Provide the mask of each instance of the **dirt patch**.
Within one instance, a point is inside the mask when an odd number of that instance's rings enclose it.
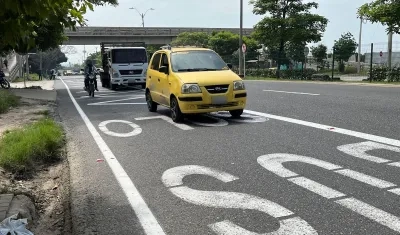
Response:
[[[63,153],[62,160],[51,165],[37,166],[36,173],[31,177],[26,179],[22,179],[0,168],[0,193],[14,193],[15,195],[22,194],[28,196],[34,203],[38,219],[29,223],[27,228],[35,234],[57,235],[60,234],[71,234],[70,206],[69,203],[69,168],[67,160],[65,147]],[[58,119],[54,103],[43,101],[21,99],[22,105],[12,109],[7,113],[0,115],[0,137],[9,130],[28,124],[47,116],[53,117],[57,121]]]

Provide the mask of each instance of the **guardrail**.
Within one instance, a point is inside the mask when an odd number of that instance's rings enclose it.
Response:
[[[141,27],[77,27],[77,31],[67,30],[66,28],[65,32],[66,36],[177,36],[181,33],[186,32],[202,32],[211,33],[215,31],[229,31],[234,33],[239,34],[240,30],[239,28],[180,28],[146,27],[145,28]],[[253,28],[243,28],[243,34],[247,36],[253,32]]]

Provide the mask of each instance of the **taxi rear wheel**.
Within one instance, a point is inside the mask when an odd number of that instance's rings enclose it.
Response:
[[[182,122],[183,120],[183,115],[179,107],[179,104],[176,98],[174,97],[172,97],[170,103],[171,119],[175,122]]]
[[[157,104],[152,100],[151,95],[149,90],[147,90],[145,94],[146,101],[148,108],[149,111],[152,112],[156,112],[157,110]]]
[[[243,113],[243,109],[240,109],[236,110],[232,110],[228,112],[230,113],[232,117],[237,118],[239,118]]]

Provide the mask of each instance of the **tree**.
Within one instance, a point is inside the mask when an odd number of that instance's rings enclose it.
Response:
[[[318,4],[314,2],[303,3],[303,0],[251,0],[250,3],[254,5],[253,13],[257,15],[268,15],[255,25],[255,29],[254,36],[259,42],[264,44],[268,47],[274,47],[278,46],[278,55],[274,56],[277,60],[278,67],[277,70],[277,76],[279,77],[280,66],[286,58],[285,53],[285,45],[288,42],[293,43],[297,45],[320,41],[327,25],[328,21],[325,17],[315,14],[309,13],[312,8],[318,9]]]
[[[233,33],[228,31],[223,31],[216,33],[210,37],[209,41],[209,45],[211,49],[218,53],[221,57],[227,56],[231,56],[239,47],[239,35]]]
[[[208,45],[208,43],[210,36],[209,34],[202,32],[184,32],[180,34],[179,34],[176,39],[172,41],[171,45],[174,46],[188,46],[207,47]]]
[[[294,62],[299,62],[304,63],[305,61],[305,57],[306,57],[304,53],[306,47],[306,43],[302,42],[297,43],[291,42],[286,42],[285,49],[285,53],[287,56],[287,58]]]
[[[97,67],[101,67],[102,65],[102,58],[100,50],[99,52],[95,52],[88,55],[86,59],[87,60],[92,60],[93,64]],[[84,61],[83,63],[85,63]]]
[[[376,0],[372,2],[364,4],[358,9],[358,14],[364,18],[372,22],[378,22],[387,27],[387,31],[395,33],[400,34],[400,0]]]
[[[66,56],[61,50],[60,48],[55,48],[57,49],[52,49],[42,52],[42,72],[58,67],[61,63],[67,62],[68,58]],[[40,69],[40,54],[29,55],[29,64],[31,67],[30,71],[34,73],[38,73]]]
[[[85,25],[85,20],[83,16],[88,9],[93,10],[93,4],[100,5],[108,3],[113,4],[117,4],[117,0],[62,0],[40,1],[25,1],[3,0],[0,12],[0,52],[15,50],[24,54],[33,48],[37,47],[43,51],[50,48],[56,48],[65,38],[63,34],[65,28],[70,28],[75,29],[76,24]]]
[[[315,47],[311,47],[311,52],[313,57],[316,61],[317,63],[320,67],[324,67],[324,59],[328,58],[327,57],[327,47],[325,45],[321,44],[319,44],[319,45]]]
[[[341,39],[340,37],[339,40],[335,40],[333,50],[334,48],[334,54],[335,60],[339,62],[339,71],[342,72],[344,71],[344,62],[347,62],[350,57],[354,54],[356,50],[358,45],[355,40],[353,36],[350,32],[341,35]]]

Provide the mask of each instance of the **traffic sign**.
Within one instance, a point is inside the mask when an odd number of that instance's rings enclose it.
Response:
[[[245,53],[247,49],[246,44],[243,43],[242,46],[242,52]]]
[[[383,52],[381,50],[380,52],[380,57],[384,56],[383,55]]]

